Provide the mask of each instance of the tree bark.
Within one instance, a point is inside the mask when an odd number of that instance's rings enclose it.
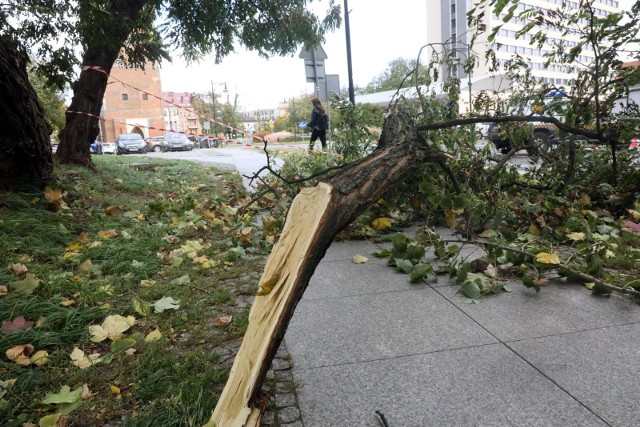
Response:
[[[0,188],[10,189],[25,184],[41,185],[52,177],[53,171],[50,136],[52,129],[46,120],[36,93],[29,80],[27,70],[28,56],[14,42],[6,37],[1,37],[0,43]]]
[[[141,11],[147,0],[111,0],[108,9],[113,17],[113,25],[108,25],[100,29],[105,33],[103,38],[91,37],[83,55],[82,66],[98,66],[103,71],[98,71],[94,69],[82,70],[78,79],[73,85],[73,98],[66,115],[66,124],[61,134],[61,141],[55,156],[62,163],[82,165],[91,169],[95,169],[90,153],[90,145],[97,137],[99,133],[99,119],[109,74],[115,61],[118,57],[121,48],[129,36]]]
[[[265,399],[260,393],[262,384],[275,354],[283,338],[292,315],[314,272],[336,235],[355,219],[369,206],[394,187],[412,177],[426,161],[438,162],[442,155],[432,151],[419,139],[408,115],[394,112],[385,122],[386,145],[327,182],[322,182],[315,187],[302,190],[292,203],[281,237],[272,250],[260,281],[261,288],[249,314],[249,326],[233,365],[230,376],[210,421],[206,426],[258,426]]]

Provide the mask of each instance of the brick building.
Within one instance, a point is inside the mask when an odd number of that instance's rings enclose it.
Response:
[[[149,127],[164,128],[163,116],[162,95],[161,83],[159,69],[155,68],[150,64],[146,65],[145,70],[125,68],[120,60],[117,60],[111,71],[103,101],[102,122],[102,130],[103,140],[107,142],[115,141],[118,135],[124,133],[138,133],[145,137],[160,136],[165,132],[149,128]],[[123,85],[121,81],[141,90],[132,89],[132,87]]]

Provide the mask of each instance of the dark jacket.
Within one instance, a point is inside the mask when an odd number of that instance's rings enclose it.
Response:
[[[327,115],[315,107],[314,107],[312,111],[311,118],[307,126],[313,129],[323,130],[327,130],[329,126],[328,123],[328,119]]]

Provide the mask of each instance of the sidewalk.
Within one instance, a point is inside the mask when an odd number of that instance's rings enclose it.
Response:
[[[442,277],[437,284],[410,284],[407,275],[398,273],[372,254],[379,247],[369,242],[335,242],[318,267],[285,335],[285,344],[293,362],[293,375],[302,420],[292,421],[291,426],[319,427],[330,426],[384,426],[376,411],[383,413],[390,427],[435,426],[640,426],[640,306],[620,297],[595,297],[580,285],[557,283],[548,285],[538,294],[518,283],[511,284],[512,292],[483,298],[476,304],[465,304],[456,292],[460,287]],[[353,264],[352,257],[358,254],[370,259],[366,264]]]

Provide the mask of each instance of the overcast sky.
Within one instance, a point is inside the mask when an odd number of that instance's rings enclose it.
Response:
[[[313,92],[313,84],[306,83],[303,59],[298,58],[298,52],[292,57],[263,59],[253,52],[239,51],[223,59],[221,64],[216,65],[213,59],[209,58],[189,67],[180,58],[174,58],[173,64],[164,64],[161,71],[162,91],[191,92],[211,92],[211,81],[217,94],[221,92],[226,82],[231,102],[237,92],[239,104],[247,109],[264,108],[275,108],[280,101]],[[348,0],[350,10],[351,44],[354,85],[364,86],[386,69],[389,62],[400,57],[411,59],[417,57],[420,47],[426,43],[427,2],[432,0],[396,0],[392,1]],[[334,33],[328,34],[323,47],[328,57],[325,63],[326,74],[338,74],[342,88],[348,85],[345,29],[344,24]],[[325,11],[328,1],[313,2],[314,9]],[[339,5],[345,6],[343,1],[338,0]]]

